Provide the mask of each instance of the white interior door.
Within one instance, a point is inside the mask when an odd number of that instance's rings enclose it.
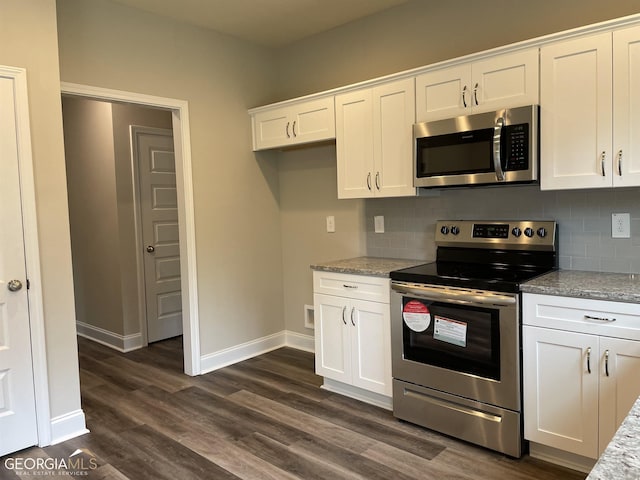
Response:
[[[179,237],[175,163],[172,130],[143,128],[135,128],[135,134],[139,184],[144,266],[146,307],[147,337],[148,342],[154,342],[182,334],[182,316]]]
[[[0,76],[0,456],[34,445],[38,442],[31,349],[24,242],[23,234],[19,172],[14,90],[14,79]]]

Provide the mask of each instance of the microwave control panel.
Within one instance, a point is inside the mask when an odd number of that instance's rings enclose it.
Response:
[[[504,151],[504,157],[506,160],[504,167],[506,171],[528,170],[529,166],[529,153],[528,149],[529,129],[529,124],[505,125],[503,132],[503,143],[501,147]]]

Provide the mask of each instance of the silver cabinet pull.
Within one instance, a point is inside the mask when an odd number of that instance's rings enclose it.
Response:
[[[477,92],[479,84],[477,82],[474,87],[474,92],[473,90],[474,97],[474,101],[476,106],[480,105],[479,104],[477,96]]]
[[[371,172],[369,172],[367,176],[367,186],[369,191],[373,190],[372,189],[371,182]]]
[[[8,281],[7,286],[8,290],[12,292],[16,292],[22,289],[23,285],[21,281],[16,279],[15,279]]]
[[[504,181],[505,177],[502,169],[501,158],[501,137],[502,129],[504,125],[504,118],[500,117],[496,120],[494,127],[493,144],[493,163],[497,181]]]
[[[297,137],[296,128],[296,121],[294,121],[292,125],[292,132],[294,137]]]
[[[151,245],[149,245],[146,247],[146,251],[149,253],[151,253],[155,252],[155,247]]]
[[[380,173],[378,172],[376,172],[375,180],[375,184],[378,191],[379,190],[381,189],[380,184]]]
[[[617,157],[618,163],[618,172],[619,176],[621,176],[623,175],[622,168],[622,158],[623,154],[622,150],[619,150]]]
[[[466,97],[467,86],[466,85],[463,87],[462,94],[462,99],[464,107],[467,108]]]
[[[590,359],[591,355],[591,347],[588,347],[587,350],[587,370],[590,375],[591,373]]]
[[[286,127],[286,134],[287,138],[291,138],[289,131],[290,122],[287,122]]]
[[[615,322],[616,320],[615,318],[599,317],[585,314],[584,317],[585,319],[592,320],[608,322]]]
[[[345,315],[347,307],[345,306],[343,306],[342,313],[342,318],[344,325],[347,325],[347,322],[345,318]]]
[[[354,319],[354,317],[355,307],[352,307],[351,314],[350,313],[351,322],[354,327],[356,326]]]
[[[605,373],[608,378],[609,376],[609,350],[606,350],[605,353]]]
[[[604,177],[606,176],[605,165],[606,153],[604,150],[601,154],[600,159],[602,176]]]

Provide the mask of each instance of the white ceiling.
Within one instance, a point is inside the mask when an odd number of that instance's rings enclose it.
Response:
[[[131,7],[218,31],[261,45],[271,47],[281,47],[306,37],[319,33],[404,3],[410,0],[112,0],[118,3]]]

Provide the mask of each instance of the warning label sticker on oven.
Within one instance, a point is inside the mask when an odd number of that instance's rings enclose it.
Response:
[[[416,300],[412,300],[405,304],[403,311],[403,319],[408,328],[416,332],[423,332],[429,327],[431,320],[431,316],[428,307],[422,302]]]
[[[463,347],[466,347],[467,328],[467,323],[436,315],[434,318],[434,339],[435,339]]]

